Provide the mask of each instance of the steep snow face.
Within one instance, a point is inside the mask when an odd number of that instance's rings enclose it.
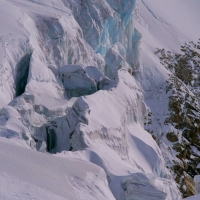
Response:
[[[175,184],[165,166],[161,152],[151,135],[144,130],[143,124],[148,121],[148,108],[144,102],[143,92],[135,78],[131,75],[135,74],[140,82],[140,77],[137,73],[139,65],[139,46],[141,38],[140,32],[134,27],[132,15],[136,0],[86,0],[82,1],[61,0],[45,1],[11,0],[7,1],[1,0],[0,5],[0,14],[3,20],[8,22],[0,34],[1,50],[1,72],[0,121],[0,136],[11,139],[9,141],[28,148],[26,150],[8,145],[8,150],[17,148],[18,152],[26,151],[24,161],[30,153],[36,155],[33,160],[41,160],[39,154],[28,149],[32,148],[42,152],[58,153],[56,155],[72,161],[71,168],[81,165],[75,159],[84,160],[86,164],[90,162],[102,167],[106,173],[107,183],[102,169],[95,174],[89,173],[88,177],[73,173],[68,170],[65,179],[72,189],[77,192],[78,196],[69,199],[118,199],[122,200],[137,199],[158,199],[177,200],[181,199]],[[23,178],[13,170],[8,177],[4,174],[0,174],[1,179],[9,181],[13,177]],[[53,193],[66,197],[68,190],[56,187]],[[43,177],[45,189],[50,190],[52,186],[46,178],[49,174],[45,173]],[[52,162],[56,165],[51,165],[49,159],[46,163],[40,162],[38,167],[50,165],[52,170],[57,167],[53,157]],[[39,181],[34,182],[34,176],[22,181],[21,185],[27,182],[41,186]],[[28,175],[27,169],[33,169],[31,164],[27,163],[25,167]],[[58,168],[55,174],[61,179]],[[18,161],[14,158],[13,163],[19,165]],[[62,180],[58,185],[66,185]],[[61,164],[63,172],[66,165]],[[12,161],[12,155],[6,162]],[[84,174],[87,166],[83,168]],[[95,176],[99,181],[95,182]],[[8,9],[6,14],[4,8]],[[147,75],[142,73],[141,77]],[[14,13],[10,17],[9,13]]]
[[[143,129],[144,118],[147,114],[147,109],[143,101],[143,95],[141,90],[138,86],[133,77],[125,70],[119,70],[118,74],[115,78],[115,80],[110,82],[106,87],[92,95],[78,98],[71,110],[69,110],[67,116],[54,120],[52,128],[56,134],[57,142],[57,147],[52,151],[64,151],[60,154],[64,157],[75,157],[89,161],[103,167],[107,174],[111,189],[116,199],[144,199],[148,197],[148,199],[180,199],[179,193],[176,189],[175,183],[170,179],[170,175],[165,168],[161,153],[153,138]],[[142,186],[136,187],[137,184]],[[70,150],[71,152],[65,150]]]
[[[141,59],[139,74],[143,75],[140,81],[145,91],[152,88],[162,84],[164,80],[168,79],[169,72],[162,66],[161,66],[157,56],[153,55],[157,48],[161,49],[163,48],[176,53],[180,52],[180,46],[187,42],[194,41],[195,43],[199,39],[200,27],[195,24],[200,16],[199,12],[200,4],[198,0],[187,1],[175,0],[176,1],[171,0],[167,1],[168,0],[161,1],[159,2],[155,0],[151,1],[145,0],[137,0],[136,7],[133,15],[135,20],[134,23],[135,27],[138,31],[142,33],[142,38],[141,49],[140,53]]]
[[[195,194],[193,176],[198,173],[199,153],[199,148],[195,145],[199,140],[199,131],[193,120],[199,120],[199,109],[198,90],[195,92],[193,88],[183,79],[190,79],[194,72],[198,70],[198,64],[192,65],[187,55],[193,59],[196,51],[185,51],[185,57],[179,54],[184,54],[181,49],[187,48],[186,41],[190,46],[190,50],[193,48],[193,43],[196,44],[200,34],[200,27],[196,24],[200,16],[199,10],[200,4],[198,0],[187,1],[175,0],[176,1],[168,0],[158,1],[138,0],[136,3],[136,8],[133,15],[135,20],[135,27],[142,33],[141,52],[140,50],[141,62],[135,77],[141,85],[144,90],[145,102],[150,109],[149,120],[144,128],[151,133],[157,142],[165,159],[166,164],[172,172],[174,178],[184,197]],[[195,107],[194,116],[193,116],[189,127],[188,124],[193,108],[190,106]],[[178,66],[171,70],[169,68],[177,62]],[[192,86],[198,79],[192,78]],[[178,54],[183,59],[179,62]],[[160,49],[155,55],[157,48]],[[184,74],[184,78],[180,77]]]
[[[97,93],[92,97],[85,100],[85,102],[89,105],[90,115],[86,114],[88,121],[88,126],[82,125],[81,124],[76,128],[71,141],[72,150],[78,150],[84,147],[88,147],[97,154],[103,164],[100,164],[106,171],[110,178],[110,186],[116,199],[144,199],[148,196],[149,199],[174,199],[179,198],[179,193],[174,191],[171,194],[169,186],[157,177],[169,178],[170,176],[165,169],[160,151],[150,136],[143,129],[143,121],[147,111],[143,99],[143,95],[132,77],[126,72],[119,72],[119,74],[116,78],[117,83],[116,88],[110,89],[108,94],[106,91]],[[150,188],[145,191],[143,187],[139,188],[135,188],[135,182],[143,182],[147,181],[145,185],[149,184]],[[93,155],[90,155],[89,160],[97,164],[100,162],[95,160]],[[148,173],[152,174],[152,183],[149,177],[142,173]],[[120,186],[116,184],[117,180],[122,182],[120,183],[122,188],[120,192]],[[103,107],[98,105],[95,96],[99,99],[100,105],[104,105]],[[119,176],[127,174],[125,178],[119,177]],[[95,116],[103,116],[100,118],[95,119]],[[142,191],[143,191],[143,195],[137,195]],[[128,173],[125,166],[129,167]],[[150,196],[149,192],[152,190],[152,194]],[[94,114],[92,110],[97,110]],[[176,186],[171,183],[172,187]],[[117,98],[117,102],[113,101]],[[158,180],[159,184],[155,184]],[[154,189],[158,191],[153,192]],[[116,186],[119,188],[117,191]]]

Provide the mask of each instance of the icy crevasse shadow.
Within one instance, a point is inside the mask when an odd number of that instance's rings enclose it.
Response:
[[[47,141],[46,140],[47,151],[50,152],[52,152],[50,151],[56,147],[57,139],[56,134],[54,130],[55,129],[51,129],[48,127],[46,127]]]
[[[31,58],[32,53],[28,53],[30,54],[27,54],[23,57],[21,59],[18,63],[16,69],[16,73],[15,80],[16,90],[15,97],[17,97],[24,93],[27,82],[29,71],[30,60]]]

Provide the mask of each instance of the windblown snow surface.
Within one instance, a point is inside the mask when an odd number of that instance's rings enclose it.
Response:
[[[173,177],[166,167],[166,161],[165,150],[159,148],[152,136],[144,129],[144,125],[148,120],[148,114],[151,112],[162,120],[162,115],[168,109],[164,94],[157,93],[157,89],[167,80],[170,72],[162,66],[154,53],[156,48],[164,48],[174,51],[178,51],[180,45],[186,41],[197,40],[200,34],[200,27],[197,22],[200,17],[200,1],[193,0],[98,0],[0,0],[0,199],[11,200],[31,199],[108,200],[116,199],[121,200],[176,200],[182,199]],[[154,128],[159,132],[159,123]]]
[[[194,195],[194,196],[186,198],[185,200],[199,200],[200,199],[200,195]]]

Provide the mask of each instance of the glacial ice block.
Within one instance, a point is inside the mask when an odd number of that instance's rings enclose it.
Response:
[[[111,47],[108,51],[105,57],[106,67],[105,71],[107,76],[110,78],[113,78],[116,74],[118,69],[124,68],[128,70],[131,70],[131,68],[128,63],[127,63],[125,58],[126,56],[126,52],[122,44],[121,43],[117,43]]]
[[[59,76],[65,88],[66,92],[68,98],[75,97],[77,97],[92,94],[96,92],[97,90],[97,86],[95,81],[90,78],[89,77],[86,73],[82,66],[78,65],[66,65],[59,68]]]
[[[101,75],[101,73],[96,67],[92,66],[87,66],[85,69],[86,72],[89,77],[97,82],[100,82],[103,78],[104,77],[102,73]]]

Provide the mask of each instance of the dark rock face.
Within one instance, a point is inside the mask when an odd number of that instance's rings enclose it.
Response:
[[[26,55],[22,58],[21,59],[17,65],[16,70],[15,85],[16,83],[16,95],[15,95],[16,97],[19,96],[24,93],[27,82],[29,71],[29,66],[30,62],[31,54],[28,54]]]
[[[187,195],[190,196],[195,194],[195,184],[192,178],[190,178],[192,177],[188,175],[188,174],[184,172],[184,180],[186,184],[187,190]]]
[[[169,134],[168,132],[166,136],[167,138],[170,142],[177,142],[178,141],[178,137],[175,133],[171,132]]]

